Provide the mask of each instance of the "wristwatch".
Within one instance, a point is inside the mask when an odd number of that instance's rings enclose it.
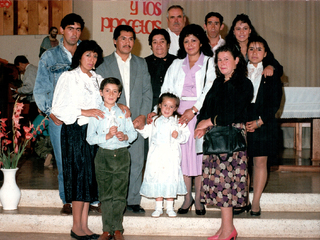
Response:
[[[192,107],[191,109],[194,115],[198,114],[197,113]]]

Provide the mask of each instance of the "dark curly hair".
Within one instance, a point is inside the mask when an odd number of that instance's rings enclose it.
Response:
[[[186,58],[187,54],[184,47],[184,40],[187,36],[192,35],[193,35],[198,38],[202,46],[200,48],[200,52],[201,52],[205,55],[211,57],[213,56],[213,53],[210,44],[209,46],[209,41],[207,36],[205,32],[201,26],[196,24],[191,24],[186,26],[182,29],[182,30],[180,34],[179,41],[179,45],[180,49],[178,51],[178,58],[181,59]]]
[[[73,56],[70,70],[72,70],[78,67],[80,63],[80,60],[83,54],[87,51],[91,51],[98,54],[98,58],[96,64],[95,63],[95,68],[97,68],[103,61],[103,51],[101,47],[93,40],[83,40],[78,46]]]
[[[225,44],[217,49],[215,52],[215,60],[214,58],[215,64],[215,68],[217,77],[221,77],[223,75],[220,71],[218,65],[218,56],[220,52],[230,52],[234,59],[239,58],[239,61],[235,70],[233,71],[238,75],[247,76],[247,64],[240,50],[237,49],[236,46],[229,44]]]
[[[153,29],[148,38],[148,42],[151,47],[152,45],[152,41],[154,36],[157,35],[163,35],[165,39],[167,42],[167,44],[170,44],[171,42],[169,33],[164,29],[160,29],[154,28],[156,29]]]
[[[240,51],[240,46],[233,32],[234,32],[234,29],[237,22],[247,23],[249,26],[251,30],[251,32],[249,38],[250,40],[250,37],[254,37],[258,36],[258,34],[255,29],[251,22],[248,15],[241,13],[243,14],[238,14],[234,20],[233,21],[229,31],[225,39],[226,41],[226,43],[235,45]]]

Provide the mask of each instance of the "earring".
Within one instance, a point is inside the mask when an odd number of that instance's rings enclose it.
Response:
[[[94,65],[92,69],[95,70],[95,66]]]

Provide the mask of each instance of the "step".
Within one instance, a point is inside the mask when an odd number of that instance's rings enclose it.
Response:
[[[273,211],[284,212],[288,211],[295,212],[320,212],[320,194],[302,193],[263,193],[261,199],[261,207],[263,211]],[[19,205],[21,207],[41,207],[60,208],[62,207],[62,203],[59,197],[58,190],[29,190],[21,189],[21,199]],[[145,209],[154,209],[155,203],[154,199],[149,199],[142,197],[141,204]],[[176,210],[181,206],[184,198],[180,196],[175,202],[175,208]],[[216,208],[208,208],[209,211],[220,211]],[[248,198],[252,199],[252,193],[250,193]]]
[[[320,235],[320,217],[318,212],[307,212],[303,213],[295,212],[263,212],[261,216],[257,217],[251,217],[249,213],[244,213],[234,218],[234,224],[238,232],[238,237],[269,238],[318,238]],[[205,216],[198,216],[193,211],[175,218],[170,218],[164,215],[159,218],[151,218],[152,210],[147,210],[145,214],[135,214],[131,212],[126,212],[124,218],[124,224],[125,234],[136,235],[165,236],[169,234],[172,236],[199,236],[206,237],[211,235],[218,230],[221,220],[219,211],[208,211]],[[58,208],[45,208],[20,207],[16,211],[6,211],[0,210],[0,232],[26,232],[49,233],[62,233],[69,234],[72,226],[72,216],[61,216]],[[102,226],[101,215],[94,213],[90,213],[89,220],[89,226],[94,232],[101,233]]]

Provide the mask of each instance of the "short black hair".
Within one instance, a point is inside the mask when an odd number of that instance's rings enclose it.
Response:
[[[221,26],[223,22],[223,17],[220,13],[216,12],[209,12],[205,17],[205,25],[207,25],[207,20],[211,17],[216,17],[219,19]]]
[[[23,64],[29,63],[28,59],[23,55],[18,55],[14,60],[14,65],[17,66],[20,64],[18,63],[25,63]]]
[[[182,29],[182,30],[179,37],[179,43],[178,58],[181,59],[186,58],[187,54],[184,47],[184,40],[187,36],[192,35],[193,35],[198,38],[200,42],[202,45],[200,48],[200,52],[207,56],[212,57],[213,55],[212,49],[210,45],[209,44],[209,40],[205,32],[202,27],[196,24],[191,24],[186,26]]]
[[[58,31],[57,27],[54,27],[54,26],[49,29],[49,35],[53,29],[56,29]]]
[[[110,77],[106,78],[101,82],[100,87],[100,91],[103,91],[104,87],[108,84],[114,84],[118,86],[119,93],[120,92],[122,92],[123,87],[119,79],[113,77]]]
[[[165,39],[167,42],[167,44],[170,44],[171,42],[170,36],[168,32],[164,29],[160,29],[154,28],[156,29],[153,29],[148,38],[149,45],[151,46],[152,44],[153,37],[156,35],[163,35]]]
[[[67,14],[61,21],[60,27],[61,26],[64,30],[66,26],[70,25],[74,25],[74,23],[79,23],[81,26],[81,30],[83,30],[84,26],[84,21],[80,15],[73,13],[69,13],[71,14]]]
[[[167,11],[167,19],[169,16],[169,11],[172,9],[179,9],[183,12],[183,16],[185,17],[184,8],[182,6],[178,5],[173,5],[169,7]]]
[[[135,41],[136,39],[136,34],[131,26],[127,25],[120,25],[116,27],[113,34],[113,39],[116,40],[117,40],[121,33],[121,31],[131,32],[133,33],[133,37]]]
[[[271,53],[271,51],[268,45],[268,44],[265,39],[260,36],[256,36],[252,37],[248,39],[247,50],[248,50],[250,44],[253,43],[262,43],[264,45],[265,51],[267,54],[267,55]]]
[[[83,54],[87,51],[93,51],[93,52],[98,54],[98,58],[96,64],[95,63],[95,68],[97,68],[103,61],[103,51],[101,47],[93,40],[83,40],[78,46],[75,52],[73,58],[72,56],[72,61],[70,70],[74,69],[78,67],[80,63],[80,60]]]

